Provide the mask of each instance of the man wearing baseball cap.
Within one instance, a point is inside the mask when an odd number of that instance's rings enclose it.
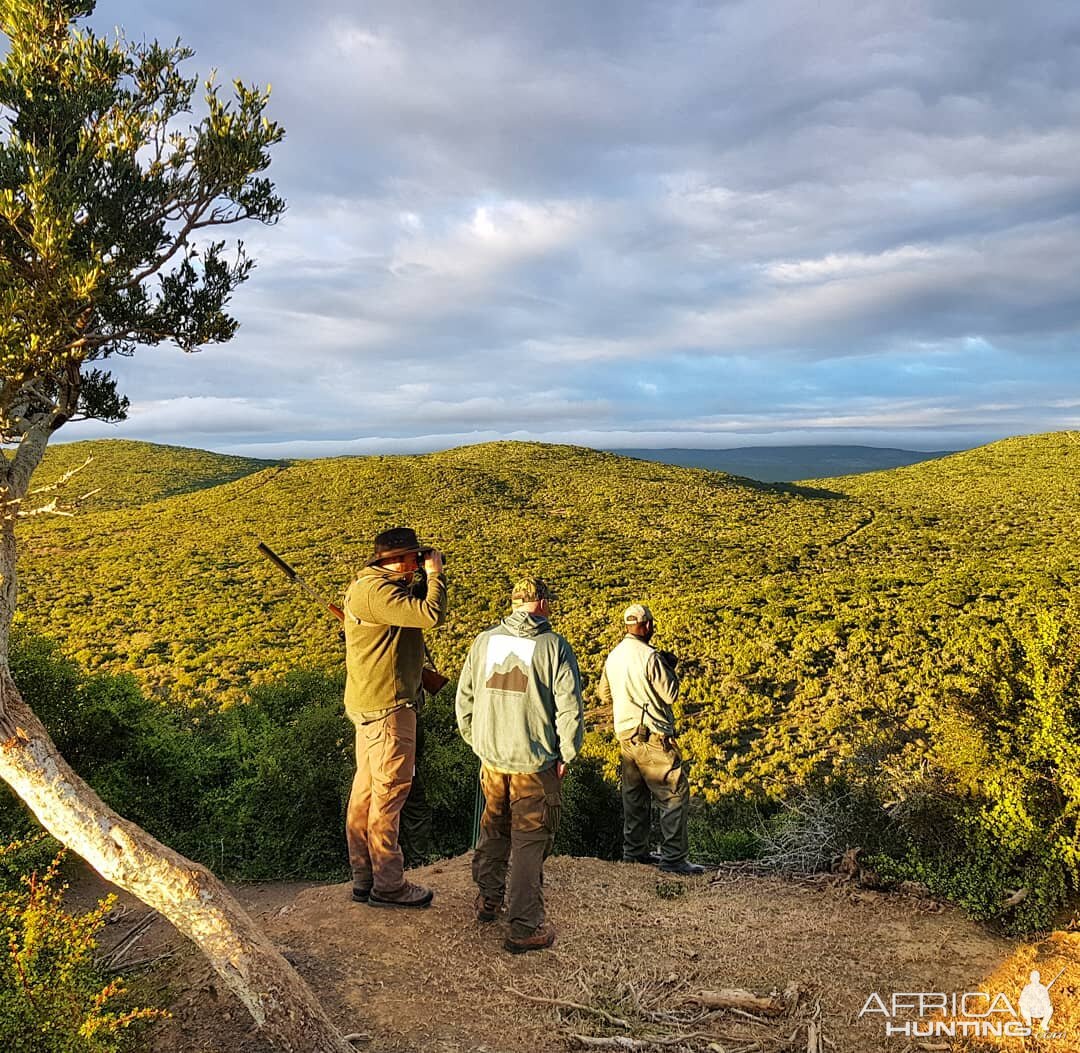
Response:
[[[348,590],[344,600],[347,674],[345,694],[345,711],[356,727],[356,772],[347,809],[346,832],[353,879],[353,898],[377,907],[427,907],[433,899],[433,891],[404,879],[404,859],[399,843],[400,814],[412,784],[415,762],[418,706],[425,655],[423,630],[442,624],[446,615],[447,589],[441,553],[421,546],[413,529],[397,528],[376,535],[373,554]],[[422,561],[426,576],[424,596],[415,596],[411,586]]]
[[[553,848],[560,810],[562,776],[582,745],[584,727],[580,677],[576,657],[564,637],[552,631],[548,619],[555,592],[540,578],[520,580],[512,589],[512,613],[473,642],[458,681],[456,708],[459,731],[481,760],[481,783],[486,803],[472,865],[477,886],[476,915],[480,922],[495,922],[502,908],[505,894],[510,931],[503,945],[512,954],[550,948],[555,938],[555,927],[544,922],[543,861]]]
[[[691,876],[705,873],[705,868],[689,861],[687,829],[689,786],[675,734],[673,707],[680,691],[674,656],[657,651],[650,642],[656,629],[651,609],[641,604],[632,604],[621,616],[626,635],[607,657],[598,691],[602,701],[613,708],[615,732],[621,746],[621,786],[624,816],[623,861],[658,864],[662,872]],[[649,853],[651,803],[654,798],[660,807],[661,853],[659,859]]]

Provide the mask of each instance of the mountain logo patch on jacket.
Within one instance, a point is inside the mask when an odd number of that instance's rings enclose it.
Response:
[[[484,683],[487,688],[520,693],[526,693],[529,682],[529,674],[537,642],[533,639],[499,635],[492,635],[488,642]]]

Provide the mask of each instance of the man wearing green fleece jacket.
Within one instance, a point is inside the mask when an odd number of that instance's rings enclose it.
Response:
[[[512,593],[513,612],[495,627],[477,636],[459,677],[456,701],[457,723],[462,736],[481,760],[481,782],[486,802],[473,862],[473,877],[479,889],[476,906],[479,921],[495,921],[508,891],[506,907],[511,931],[503,947],[514,954],[551,947],[555,937],[554,927],[545,923],[542,877],[543,861],[552,848],[558,823],[563,773],[580,749],[584,730],[580,676],[575,655],[564,637],[552,631],[548,619],[554,594],[542,579],[532,578],[517,582]],[[507,889],[507,867],[512,858]]]
[[[418,706],[422,692],[422,673],[425,657],[423,631],[442,624],[446,616],[447,586],[440,552],[422,548],[412,528],[394,528],[376,536],[374,554],[347,591],[344,604],[346,647],[345,711],[356,728],[356,771],[347,808],[346,833],[353,880],[353,898],[371,905],[389,907],[426,907],[433,899],[433,891],[404,879],[404,858],[399,844],[400,814],[411,790],[415,766]],[[423,597],[413,595],[412,582],[422,561],[426,574],[426,589]]]

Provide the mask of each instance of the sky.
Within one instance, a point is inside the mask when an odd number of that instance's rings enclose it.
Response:
[[[506,437],[616,448],[859,443],[927,450],[965,448],[1009,435],[1080,427],[1080,3],[977,0],[785,0],[738,2],[384,0],[194,0],[169,4],[100,0],[92,26],[194,47],[190,72],[218,68],[221,79],[272,84],[270,114],[287,128],[269,171],[289,208],[278,226],[234,228],[258,265],[231,305],[242,326],[234,341],[188,355],[166,347],[144,349],[114,367],[133,406],[124,424],[68,424],[62,438],[133,438],[271,457],[421,451]]]

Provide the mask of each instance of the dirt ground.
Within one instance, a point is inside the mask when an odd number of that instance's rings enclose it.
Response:
[[[806,1051],[816,1023],[823,1053],[1004,1048],[1069,1053],[1080,1050],[1080,933],[1058,932],[1032,944],[1005,940],[951,910],[919,899],[842,887],[806,885],[770,877],[669,879],[648,867],[561,856],[547,861],[545,882],[549,917],[559,932],[553,950],[516,957],[501,950],[506,923],[476,923],[468,856],[416,870],[409,876],[436,888],[435,904],[426,911],[386,910],[351,902],[348,885],[282,884],[239,886],[236,893],[302,974],[346,1033],[360,1033],[356,1048],[381,1053],[523,1053],[591,1047],[573,1036],[611,1041],[590,1048],[746,1052]],[[170,1003],[173,1019],[156,1030],[152,1048],[161,1053],[270,1053],[241,1008],[188,942],[158,918],[124,955]],[[874,991],[889,1005],[894,992],[1002,992],[1014,1007],[1033,967],[1052,985],[1054,1016],[1048,1037],[1006,1039],[1003,1048],[968,1039],[887,1037],[882,1012],[859,1014]],[[797,982],[801,990],[797,1006],[774,1019],[700,1009],[691,996],[725,988],[783,992]],[[102,946],[117,946],[148,912],[129,898],[121,897],[119,919],[105,930]],[[88,879],[76,890],[82,898],[99,894],[103,888]],[[901,1010],[894,1024],[918,1019]],[[535,999],[578,1004],[578,1010]],[[617,1045],[615,1037],[647,1043]]]

